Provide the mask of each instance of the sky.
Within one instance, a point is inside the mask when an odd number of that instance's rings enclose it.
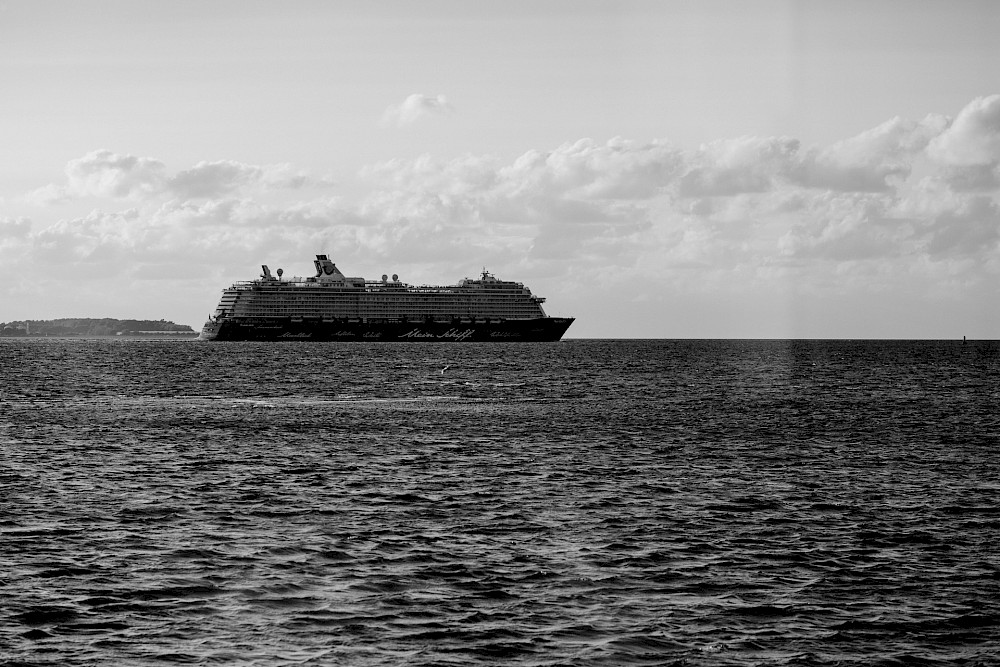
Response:
[[[165,319],[199,328],[229,284],[258,277],[262,263],[293,277],[311,275],[314,254],[328,253],[347,275],[371,278],[394,273],[412,284],[451,284],[487,269],[546,298],[547,314],[576,317],[568,338],[1000,338],[1000,3],[989,0],[704,1],[573,0],[285,1],[0,0],[0,321],[70,317]]]

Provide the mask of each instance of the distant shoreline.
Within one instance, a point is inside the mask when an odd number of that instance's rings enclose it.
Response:
[[[200,332],[190,331],[182,332],[156,332],[148,334],[132,333],[115,334],[111,335],[103,334],[58,334],[0,335],[0,340],[7,339],[17,339],[22,340],[26,339],[73,340],[99,340],[103,339],[114,340],[194,340],[200,338]]]
[[[187,325],[180,325],[170,321],[103,318],[62,318],[50,320],[23,320],[8,322],[0,322],[0,337],[32,338],[49,337],[69,338],[82,337],[167,337],[172,338],[198,335],[198,331]]]

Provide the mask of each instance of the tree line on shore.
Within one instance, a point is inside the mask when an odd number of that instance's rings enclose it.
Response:
[[[63,336],[71,335],[90,336],[100,336],[155,332],[194,332],[191,327],[164,320],[146,320],[103,318],[63,318],[51,320],[27,320],[7,322],[0,322],[0,335]]]

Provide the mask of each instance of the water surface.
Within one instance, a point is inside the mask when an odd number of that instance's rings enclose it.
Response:
[[[198,343],[189,341],[0,339],[0,656],[17,664],[490,665],[811,665],[994,664],[1000,653],[1000,343],[915,341],[565,341],[553,344]]]

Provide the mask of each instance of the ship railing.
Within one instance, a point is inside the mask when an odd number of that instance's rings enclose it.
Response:
[[[479,285],[455,285],[445,286],[423,285],[416,286],[401,282],[391,283],[383,283],[379,281],[365,281],[363,289],[367,291],[383,291],[392,292],[405,290],[409,293],[432,294],[473,294],[480,293],[492,295],[503,294],[531,295],[530,290],[525,290],[522,283],[500,283],[487,286]],[[311,282],[304,278],[295,277],[290,279],[280,280],[259,280],[237,281],[231,284],[230,289],[239,290],[257,289],[269,287],[309,287],[314,288],[328,285],[327,283]],[[356,283],[337,284],[338,287],[361,287]]]
[[[281,287],[292,286],[296,287],[303,286],[316,286],[323,283],[310,283],[304,278],[298,277],[294,277],[290,279],[276,280],[260,280],[238,281],[233,283],[231,289],[246,289],[256,287]]]

